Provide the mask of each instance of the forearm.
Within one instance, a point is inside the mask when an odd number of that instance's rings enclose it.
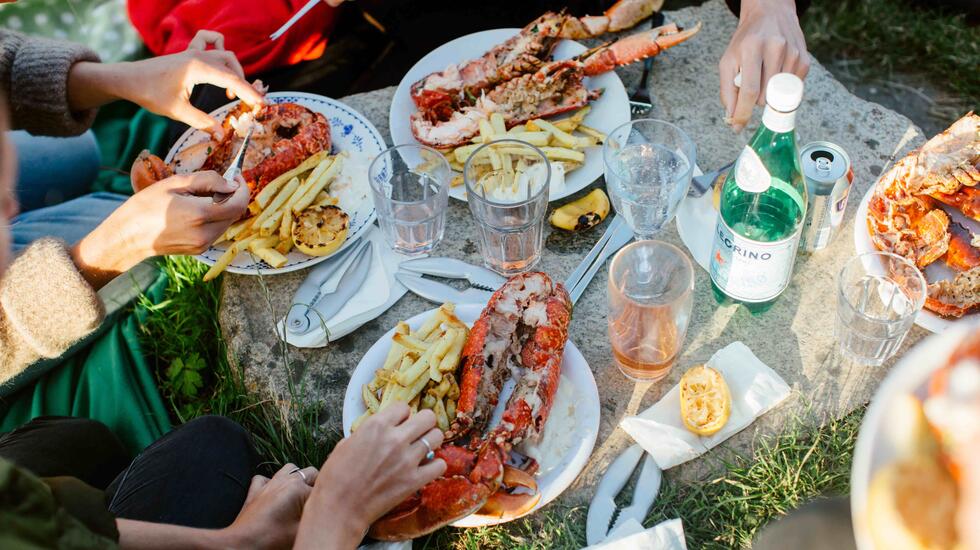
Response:
[[[72,66],[68,79],[68,100],[72,111],[81,111],[98,107],[119,99],[124,99],[124,91],[126,83],[125,64],[108,64],[93,62],[79,62]]]
[[[127,271],[141,261],[149,257],[148,253],[138,250],[124,230],[110,217],[70,249],[71,257],[82,276],[96,291],[119,275]]]
[[[227,530],[217,530],[203,529],[122,519],[117,519],[117,527],[120,535],[119,546],[123,549],[156,550],[170,550],[176,548],[189,550],[200,549],[237,549],[249,547],[242,541],[234,541]]]
[[[360,511],[349,503],[337,502],[337,499],[322,487],[317,487],[306,502],[293,550],[303,550],[326,549],[335,550],[356,548],[362,542],[368,527],[361,518],[355,517]]]

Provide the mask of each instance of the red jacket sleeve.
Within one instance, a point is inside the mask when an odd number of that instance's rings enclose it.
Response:
[[[307,0],[127,0],[130,19],[153,54],[162,55],[183,51],[197,32],[204,29],[220,32],[225,36],[225,48],[235,53],[248,76],[270,69],[317,58],[322,54],[335,19],[336,11],[325,3],[316,6],[276,41],[269,40],[268,36],[277,29],[305,4]]]

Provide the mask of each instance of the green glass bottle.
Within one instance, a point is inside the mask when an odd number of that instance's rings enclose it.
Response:
[[[729,173],[721,190],[720,213],[715,231],[710,270],[714,297],[721,303],[734,302],[744,304],[754,315],[768,310],[790,281],[807,205],[806,187],[801,172],[795,133],[795,112],[802,100],[803,82],[793,74],[781,73],[771,78],[766,89],[766,104],[762,124],[739,156],[735,166]]]

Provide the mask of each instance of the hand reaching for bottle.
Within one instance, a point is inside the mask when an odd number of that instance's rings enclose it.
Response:
[[[783,72],[794,73],[802,79],[808,72],[810,61],[793,0],[742,0],[739,25],[719,63],[721,100],[726,110],[726,119],[736,131],[740,131],[751,118],[754,104],[763,105],[765,101],[765,88],[771,76]],[[735,76],[741,74],[739,87],[735,83]]]

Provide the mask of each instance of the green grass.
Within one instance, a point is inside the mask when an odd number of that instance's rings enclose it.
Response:
[[[170,279],[161,302],[155,305],[144,299],[142,304],[148,311],[142,329],[144,350],[154,359],[162,391],[173,407],[176,423],[204,414],[226,415],[241,423],[251,432],[269,471],[288,461],[306,464],[322,464],[332,446],[335,435],[317,433],[318,404],[295,398],[292,404],[265,402],[249,392],[239,367],[229,364],[217,319],[220,283],[200,281],[206,267],[190,258],[176,257],[161,260],[161,267]],[[839,420],[833,420],[817,430],[805,429],[798,421],[782,435],[760,441],[752,458],[738,458],[724,465],[725,474],[705,482],[689,484],[665,482],[661,495],[646,522],[648,526],[673,517],[683,518],[689,548],[731,548],[747,545],[757,529],[774,517],[817,495],[846,494],[853,445],[863,410]],[[585,544],[585,507],[552,506],[542,513],[498,527],[478,529],[444,529],[418,542],[417,547],[437,549],[518,548],[579,548]],[[207,368],[201,369],[202,386],[190,396],[175,389],[167,372],[176,360],[184,362],[196,353]]]
[[[218,323],[218,306],[220,298],[220,285],[218,281],[206,283],[201,280],[208,267],[188,257],[169,257],[161,260],[161,267],[170,279],[161,302],[155,305],[146,297],[141,298],[141,305],[149,311],[142,326],[141,345],[154,362],[162,393],[172,406],[175,424],[205,414],[223,415],[234,419],[247,428],[253,436],[257,449],[271,471],[283,463],[322,464],[331,448],[336,435],[318,433],[319,404],[295,398],[289,403],[278,403],[261,399],[249,389],[240,367],[229,363]],[[178,390],[168,372],[177,360],[185,364],[196,355],[204,368],[199,370],[203,384],[192,395]]]
[[[886,76],[896,69],[929,78],[938,88],[953,92],[974,108],[980,106],[980,27],[968,25],[963,15],[953,15],[924,2],[914,4],[907,0],[814,0],[802,21],[808,47],[813,54],[824,62],[843,58],[858,61],[856,70],[878,77]]]

